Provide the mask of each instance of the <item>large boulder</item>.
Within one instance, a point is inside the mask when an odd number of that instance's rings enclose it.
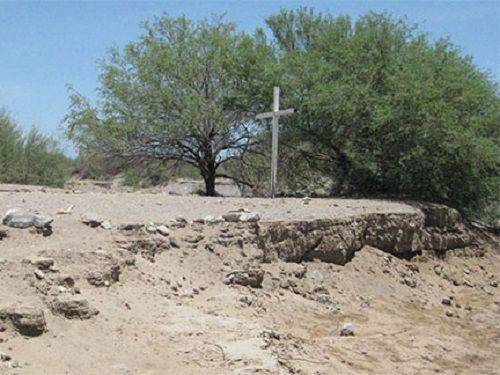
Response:
[[[25,209],[21,208],[14,208],[8,210],[5,214],[2,219],[2,223],[10,227],[23,229],[28,228],[34,226],[41,229],[48,227],[53,222],[53,218],[43,215],[39,215]]]
[[[38,336],[46,331],[46,323],[43,310],[34,307],[21,305],[16,305],[9,307],[0,309],[0,319],[7,323],[11,323],[14,328],[21,334],[25,336],[32,337]]]

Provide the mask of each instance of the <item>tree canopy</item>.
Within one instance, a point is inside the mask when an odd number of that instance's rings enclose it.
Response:
[[[278,83],[282,90],[282,106],[296,108],[297,114],[282,120],[280,159],[288,163],[280,178],[282,188],[293,181],[305,180],[308,184],[319,179],[310,177],[310,170],[331,181],[330,194],[391,195],[445,203],[469,212],[499,198],[500,151],[499,147],[500,97],[497,83],[475,66],[472,60],[446,39],[433,40],[405,19],[395,19],[386,14],[368,13],[355,21],[346,16],[319,14],[308,8],[285,10],[266,19],[270,37],[261,28],[252,36],[238,32],[233,24],[219,19],[197,22],[164,16],[144,26],[144,35],[123,49],[113,48],[101,65],[102,72],[99,82],[100,101],[93,105],[75,91],[71,93],[72,107],[66,119],[68,136],[78,144],[82,153],[91,151],[130,158],[143,157],[183,161],[197,167],[205,181],[207,195],[215,194],[214,182],[221,165],[227,163],[241,181],[268,179],[266,154],[270,145],[268,129],[252,121],[256,112],[268,110],[273,86]]]
[[[71,94],[72,108],[67,118],[69,139],[75,140],[82,150],[90,149],[108,154],[132,158],[153,158],[186,162],[198,168],[205,182],[207,195],[215,195],[215,180],[219,167],[227,161],[240,158],[253,145],[252,136],[255,131],[252,119],[259,104],[258,93],[265,90],[265,81],[270,88],[273,82],[265,76],[272,76],[273,66],[269,47],[246,34],[236,32],[234,24],[218,19],[211,21],[192,22],[183,17],[174,19],[164,16],[151,23],[144,24],[144,33],[137,42],[128,44],[123,50],[112,48],[108,58],[101,65],[102,73],[100,77],[100,105],[93,107],[75,91]]]
[[[316,14],[310,9],[303,8],[296,10],[282,10],[280,14],[268,18],[267,23],[272,31],[284,73],[282,83],[286,104],[298,108],[298,114],[289,120],[284,139],[307,159],[320,161],[314,165],[333,179],[332,193],[388,194],[442,202],[466,210],[476,208],[499,196],[500,149],[499,145],[500,113],[500,98],[497,84],[481,71],[448,40],[443,39],[433,42],[404,19],[395,20],[386,14],[369,13],[354,22],[348,17]]]

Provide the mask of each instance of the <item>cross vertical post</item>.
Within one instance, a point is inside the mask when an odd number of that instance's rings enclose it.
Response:
[[[275,198],[276,192],[277,177],[278,157],[278,144],[279,122],[279,116],[273,115],[272,120],[272,152],[271,175],[271,198]],[[280,92],[279,87],[274,87],[273,92],[273,113],[277,113],[279,110],[279,96]]]
[[[280,116],[284,116],[292,114],[295,110],[293,109],[280,110],[279,107],[280,91],[279,87],[275,86],[273,90],[273,101],[272,112],[262,113],[256,116],[256,119],[261,119],[272,118],[272,149],[271,172],[271,197],[274,198],[276,194],[277,175],[278,159],[278,144],[279,124],[279,120]]]

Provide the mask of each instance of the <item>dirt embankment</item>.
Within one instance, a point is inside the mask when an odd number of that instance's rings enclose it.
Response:
[[[455,211],[441,206],[416,206],[395,202],[364,200],[274,200],[183,197],[146,193],[74,193],[70,191],[4,188],[0,196],[0,212],[19,206],[53,216],[50,233],[31,228],[21,230],[0,225],[0,287],[0,374],[405,374],[497,374],[500,363],[500,296],[498,291],[500,256],[497,239],[469,231]],[[218,215],[244,208],[259,214],[260,220],[245,212],[252,222],[220,221]],[[341,335],[343,326],[349,323],[354,335]]]

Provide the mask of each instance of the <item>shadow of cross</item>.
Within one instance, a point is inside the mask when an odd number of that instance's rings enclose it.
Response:
[[[274,87],[273,94],[273,108],[272,112],[267,112],[256,115],[256,120],[260,120],[268,118],[272,118],[272,150],[271,173],[271,198],[274,198],[276,194],[277,170],[278,160],[278,141],[279,121],[279,117],[289,115],[294,113],[294,108],[282,110],[279,109],[280,90],[279,87]]]

